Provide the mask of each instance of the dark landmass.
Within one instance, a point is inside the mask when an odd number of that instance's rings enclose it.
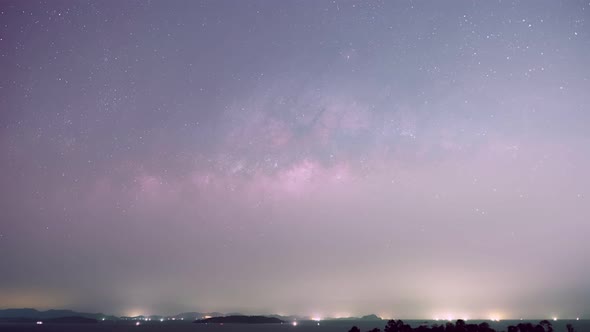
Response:
[[[209,317],[224,316],[224,314],[217,312],[208,313],[192,312],[184,312],[179,314],[164,316],[166,315],[152,315],[144,316],[146,315],[132,316],[121,316],[120,319],[123,320],[137,320],[142,321],[147,319],[157,321],[161,319],[168,320],[183,320],[192,321],[196,319],[204,319],[205,317]]]
[[[186,312],[178,314],[171,316],[166,316],[172,318],[188,320],[203,319],[206,317],[211,317],[224,316],[224,314],[223,313],[215,312],[208,313],[192,312]],[[235,315],[239,315],[241,314],[237,314]]]
[[[43,321],[43,323],[54,324],[95,324],[99,321],[93,318],[84,317],[75,316],[71,317],[64,317],[54,318],[48,319]]]
[[[63,317],[43,319],[44,318],[18,317],[6,317],[0,318],[0,323],[27,323],[34,324],[39,321],[41,321],[45,324],[93,324],[98,323],[98,320],[91,318],[76,316],[72,316],[68,317]]]
[[[0,309],[0,322],[8,322],[8,320],[15,322],[20,319],[23,322],[35,322],[40,320],[45,322],[49,319],[68,317],[81,317],[93,319],[100,321],[137,320],[142,321],[148,319],[155,321],[159,321],[160,319],[169,320],[183,320],[192,321],[196,319],[201,319],[207,317],[225,316],[223,313],[215,312],[208,313],[192,312],[186,312],[167,316],[163,315],[135,316],[131,317],[127,316],[122,316],[106,315],[102,313],[93,313],[79,312],[71,310],[57,310],[53,309],[45,311],[42,311],[30,308],[13,308],[9,309]],[[232,314],[238,316],[239,314]]]
[[[32,318],[12,317],[2,317],[4,318],[0,318],[0,323],[34,323],[39,320],[37,319]]]
[[[263,316],[278,318],[284,321],[295,321],[312,320],[310,319],[312,318],[303,316],[295,315],[287,315],[289,316],[274,314],[268,314]]]
[[[71,316],[73,317],[62,317],[43,320],[44,325],[45,324],[94,324],[98,323],[98,320],[91,318],[75,316]]]
[[[118,320],[119,318],[115,316],[111,315],[107,315],[100,313],[92,313],[78,312],[70,310],[54,310],[40,311],[35,309],[27,308],[23,308],[21,309],[8,309],[0,310],[0,319],[5,318],[26,318],[40,320],[44,321],[49,319],[67,317],[82,317],[89,318],[97,320],[101,320],[104,318],[106,320]]]
[[[230,316],[211,317],[211,318],[195,320],[194,323],[213,323],[236,324],[280,324],[286,322],[275,317],[256,316],[232,315]]]

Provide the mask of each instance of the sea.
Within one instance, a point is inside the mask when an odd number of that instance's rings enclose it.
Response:
[[[295,327],[292,323],[280,324],[196,324],[184,321],[167,321],[161,322],[157,321],[141,322],[138,326],[135,321],[100,322],[96,324],[47,324],[39,325],[28,323],[0,323],[0,332],[20,331],[25,332],[105,332],[109,331],[118,332],[158,332],[162,331],[181,332],[302,332],[348,332],[352,326],[358,326],[362,332],[368,331],[376,327],[382,330],[387,321],[360,321],[345,321],[299,321]],[[590,320],[559,320],[551,322],[556,332],[566,332],[566,324],[572,324],[576,332],[590,332]],[[506,331],[509,325],[516,325],[522,322],[531,322],[535,324],[540,320],[505,320],[501,321],[486,321],[497,331]],[[444,321],[422,320],[403,320],[413,327],[424,325],[444,324]],[[478,324],[483,321],[469,320],[468,324],[474,323]]]

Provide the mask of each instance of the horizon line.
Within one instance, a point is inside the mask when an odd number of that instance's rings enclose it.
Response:
[[[5,310],[34,310],[42,312],[49,311],[72,311],[82,313],[119,317],[117,318],[126,317],[132,318],[139,317],[148,317],[152,316],[171,317],[193,312],[202,314],[217,313],[225,316],[232,315],[255,316],[267,316],[272,315],[284,317],[291,317],[295,316],[299,318],[303,321],[307,320],[311,321],[334,320],[356,318],[360,319],[367,316],[375,316],[384,321],[393,320],[402,320],[415,321],[419,320],[439,322],[455,322],[459,320],[468,321],[486,321],[497,322],[506,321],[543,320],[554,321],[571,320],[576,321],[589,320],[580,316],[572,317],[561,317],[557,316],[535,317],[501,318],[493,317],[481,318],[462,317],[432,318],[400,317],[386,317],[373,313],[352,315],[348,316],[341,316],[297,314],[261,313],[243,313],[236,311],[225,312],[213,310],[214,311],[184,311],[173,314],[139,314],[135,315],[117,314],[106,314],[102,311],[98,312],[94,312],[80,311],[76,309],[62,308],[39,309],[32,307],[0,307],[0,311]]]

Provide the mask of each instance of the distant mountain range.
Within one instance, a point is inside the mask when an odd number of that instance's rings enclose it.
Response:
[[[270,314],[262,316],[248,316],[238,313],[230,313],[226,314],[218,312],[203,313],[197,312],[186,312],[173,315],[165,315],[133,316],[134,317],[124,316],[106,315],[102,313],[93,313],[79,312],[71,310],[53,310],[41,311],[30,308],[23,308],[21,309],[0,309],[0,320],[3,321],[19,319],[24,320],[44,320],[60,318],[68,318],[72,319],[76,317],[92,319],[99,321],[108,320],[182,320],[190,321],[201,320],[223,317],[226,319],[229,317],[262,317],[275,320],[278,322],[312,320],[312,317],[292,315],[286,316],[274,314]],[[382,320],[376,315],[373,314],[360,317],[332,318],[324,318],[321,320]]]
[[[92,313],[78,312],[70,310],[53,310],[41,311],[29,308],[24,308],[22,309],[8,309],[0,310],[0,319],[15,318],[27,319],[44,320],[68,317],[79,317],[100,320],[118,320],[121,318],[111,315],[107,315],[100,313]]]
[[[327,318],[324,320],[351,320],[358,321],[356,320],[374,321],[378,321],[382,320],[382,318],[374,314],[370,314],[372,315],[367,315],[360,317],[349,317],[331,318]]]
[[[83,317],[77,316],[71,317],[62,317],[45,319],[41,320],[45,324],[94,324],[98,323],[98,320],[90,318]],[[38,322],[41,318],[0,318],[0,323],[34,323]]]
[[[228,316],[224,316],[214,317],[203,319],[195,320],[194,323],[198,323],[205,324],[210,323],[243,324],[281,324],[286,322],[275,317],[259,316],[255,316],[233,315]]]

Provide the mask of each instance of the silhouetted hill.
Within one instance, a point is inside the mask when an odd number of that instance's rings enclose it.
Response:
[[[91,318],[75,316],[71,316],[73,317],[61,317],[57,318],[47,319],[42,322],[45,324],[53,324],[51,323],[60,324],[67,324],[71,323],[80,324],[91,324],[98,323],[98,320]]]
[[[38,319],[30,318],[10,317],[4,317],[0,318],[0,323],[35,323],[37,320]]]
[[[274,314],[269,314],[264,316],[277,318],[284,321],[299,321],[308,320],[312,319],[310,317],[295,315],[287,315],[289,316]]]
[[[89,324],[98,323],[98,320],[90,318],[77,316],[70,316],[68,317],[63,317],[43,319],[44,318],[18,317],[4,317],[0,318],[0,323],[28,323],[33,324],[38,321],[42,321],[44,325],[45,324]]]
[[[285,323],[285,321],[274,317],[256,316],[230,315],[232,316],[227,316],[215,317],[204,319],[195,320],[194,323],[214,323],[237,324],[276,324]]]
[[[378,316],[374,314],[369,314],[371,315],[367,315],[360,317],[347,317],[331,318],[327,318],[324,320],[348,321],[355,321],[359,320],[372,321],[380,321],[383,319]]]
[[[54,310],[40,311],[35,309],[27,308],[20,309],[6,309],[0,310],[0,318],[27,318],[31,319],[44,320],[56,318],[67,317],[80,317],[89,318],[97,320],[100,320],[104,318],[107,320],[118,320],[119,318],[115,316],[108,315],[108,316],[101,313],[90,313],[78,312],[70,310]]]
[[[192,312],[186,312],[178,314],[171,316],[167,316],[167,317],[179,319],[184,318],[182,319],[186,320],[204,319],[204,317],[213,317],[224,316],[224,314],[217,312],[208,313]]]
[[[41,312],[38,311],[34,309],[26,308],[22,308],[24,309],[8,309],[0,310],[0,318],[36,318],[41,316]]]

